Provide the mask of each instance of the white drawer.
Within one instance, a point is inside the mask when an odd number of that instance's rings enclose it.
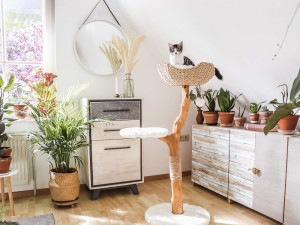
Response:
[[[103,186],[111,184],[134,181],[138,181],[142,180],[141,162],[142,158],[141,156],[140,139],[123,139],[121,140],[114,140],[96,141],[92,141],[92,168],[93,186]]]
[[[123,138],[119,133],[120,129],[124,128],[133,127],[140,127],[140,120],[129,120],[127,121],[110,121],[109,123],[101,122],[96,122],[94,127],[92,128],[91,135],[92,141],[101,140],[117,139],[121,139]]]

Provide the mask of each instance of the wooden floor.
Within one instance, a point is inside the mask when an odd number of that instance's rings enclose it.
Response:
[[[55,218],[56,225],[99,224],[112,225],[127,224],[147,224],[144,219],[144,214],[147,208],[153,205],[170,201],[170,180],[161,180],[157,181],[153,181],[138,185],[140,193],[140,196],[134,196],[128,188],[103,191],[97,201],[90,201],[90,192],[83,190],[80,195],[80,201],[77,207],[73,208],[55,208],[52,203],[49,195],[42,195],[35,197],[30,197],[15,199],[15,208],[16,216],[13,218],[32,216],[53,213]],[[272,220],[243,206],[236,203],[232,204],[228,204],[224,198],[208,190],[198,186],[194,186],[189,177],[183,177],[184,202],[190,204],[205,207],[211,214],[211,224],[220,225],[234,225],[280,224]],[[8,210],[2,219],[10,219]],[[9,210],[9,205],[5,208]]]

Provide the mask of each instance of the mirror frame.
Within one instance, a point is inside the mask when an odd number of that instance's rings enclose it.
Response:
[[[96,19],[88,22],[79,27],[79,28],[75,35],[73,43],[73,50],[77,60],[84,70],[85,70],[91,74],[98,76],[109,76],[114,75],[119,72],[119,71],[123,69],[124,65],[123,66],[123,61],[118,71],[110,73],[111,74],[103,74],[97,73],[94,71],[93,71],[83,64],[80,59],[77,53],[76,48],[76,41],[78,34],[83,27],[91,23],[96,22],[105,22],[110,24],[115,27],[122,33],[125,40],[127,40],[127,39],[126,35],[122,28],[118,25],[110,21],[103,19]]]

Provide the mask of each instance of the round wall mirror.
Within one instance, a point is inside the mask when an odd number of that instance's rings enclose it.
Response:
[[[104,76],[113,74],[117,72],[121,69],[122,65],[121,61],[117,55],[116,51],[107,44],[112,40],[113,35],[118,36],[121,38],[126,39],[126,35],[119,26],[111,22],[103,20],[95,20],[87,23],[82,26],[77,33],[74,40],[74,46],[75,54],[79,62],[84,69],[93,74],[98,75],[104,75]]]

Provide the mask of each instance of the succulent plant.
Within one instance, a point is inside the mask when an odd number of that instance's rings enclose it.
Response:
[[[237,96],[235,95],[231,97],[230,93],[227,89],[226,91],[222,88],[221,88],[217,96],[218,102],[220,109],[221,112],[229,112],[234,108],[236,101],[241,95],[241,94]]]
[[[207,107],[209,111],[215,111],[216,103],[217,94],[218,94],[217,90],[213,91],[212,89],[208,89],[208,90],[204,92],[204,96],[206,99],[208,103],[207,105],[205,102],[205,104]]]
[[[251,113],[259,113],[257,112],[261,109],[262,105],[262,104],[266,101],[258,103],[252,102],[250,104],[250,109]]]

